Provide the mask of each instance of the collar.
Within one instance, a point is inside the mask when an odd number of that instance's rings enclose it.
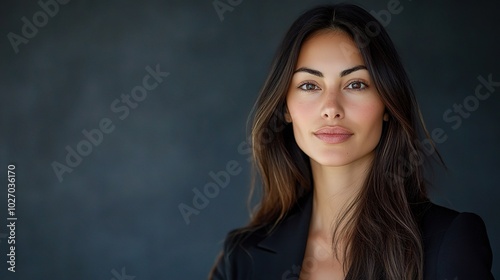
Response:
[[[299,199],[297,204],[290,212],[283,221],[278,224],[274,230],[265,237],[262,241],[258,243],[257,247],[278,254],[286,254],[290,256],[292,263],[301,264],[303,259],[307,242],[312,211],[312,192]]]

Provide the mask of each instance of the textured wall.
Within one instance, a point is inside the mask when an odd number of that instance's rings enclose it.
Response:
[[[250,174],[245,140],[247,116],[267,73],[272,57],[286,29],[303,10],[326,1],[215,1],[221,7],[226,4],[227,11],[218,14],[211,1],[67,1],[41,0],[42,5],[35,1],[5,1],[0,10],[1,45],[0,90],[1,95],[0,190],[0,279],[132,279],[204,279],[228,230],[243,225],[247,220],[246,200]],[[500,82],[499,60],[500,30],[498,1],[441,2],[401,0],[399,13],[383,19],[400,52],[415,87],[429,129],[442,129],[448,138],[438,146],[450,170],[437,170],[432,193],[435,201],[458,210],[479,213],[485,220],[495,255],[494,274],[500,278],[500,239],[499,204],[500,132],[498,128],[500,86],[491,87],[492,94],[480,100],[473,96],[482,76]],[[16,274],[7,271],[7,166],[16,163]],[[389,0],[357,2],[369,10],[379,11],[387,9]],[[179,205],[202,208],[186,221],[179,212]],[[212,187],[209,199],[192,201],[194,194],[208,184]],[[454,104],[464,104],[464,113],[456,113]]]

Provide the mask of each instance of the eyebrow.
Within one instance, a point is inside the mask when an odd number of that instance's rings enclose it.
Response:
[[[300,72],[304,72],[320,77],[324,77],[323,73],[317,70],[305,67],[301,67],[293,72],[293,74]],[[352,73],[359,70],[367,70],[367,67],[363,65],[358,65],[351,68],[341,71],[340,76],[341,77],[343,77]]]

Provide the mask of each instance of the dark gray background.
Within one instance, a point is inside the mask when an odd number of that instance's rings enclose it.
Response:
[[[9,276],[13,279],[126,279],[125,274],[141,279],[205,279],[227,231],[247,222],[246,200],[250,172],[246,154],[238,152],[237,146],[245,140],[247,116],[267,73],[273,55],[286,29],[301,12],[317,4],[335,1],[244,1],[220,20],[211,1],[73,1],[61,6],[59,12],[15,53],[7,37],[9,31],[21,35],[23,15],[32,21],[33,14],[41,9],[36,1],[4,1],[0,10],[1,52],[0,84],[1,138],[0,234],[6,234],[7,201],[6,164],[17,163],[17,273],[7,273],[5,235],[0,235],[0,277]],[[479,213],[485,221],[495,256],[493,270],[496,277],[500,277],[499,177],[499,87],[455,130],[443,118],[443,113],[474,93],[480,75],[500,81],[498,54],[500,27],[498,1],[418,1],[401,0],[402,12],[392,17],[387,29],[396,44],[415,87],[429,129],[443,128],[449,138],[438,147],[449,167],[448,171],[437,169],[432,194],[434,201],[457,210]],[[51,166],[52,161],[65,162],[66,146],[74,147],[83,139],[82,130],[97,128],[100,119],[108,117],[116,127],[72,172],[63,175],[63,181],[59,182]],[[186,225],[178,209],[180,203],[192,205],[193,188],[201,189],[212,180],[208,173],[222,171],[230,160],[237,161],[244,171],[230,178],[230,184]],[[157,64],[170,75],[121,121],[110,109],[110,103],[141,83],[148,65],[154,68]],[[369,10],[387,9],[388,0],[356,2]]]

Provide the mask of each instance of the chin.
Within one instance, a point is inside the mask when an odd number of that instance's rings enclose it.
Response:
[[[367,161],[371,161],[374,154],[373,153],[361,154],[352,154],[341,153],[343,154],[335,153],[322,153],[319,155],[315,155],[309,156],[312,165],[314,161],[314,163],[320,166],[327,167],[341,167],[350,165],[354,164],[355,165],[360,164],[364,165]]]
[[[353,160],[349,158],[343,157],[344,158],[334,157],[327,157],[311,158],[310,156],[310,160],[312,164],[313,162],[318,165],[326,167],[339,167],[348,165],[353,162]]]

